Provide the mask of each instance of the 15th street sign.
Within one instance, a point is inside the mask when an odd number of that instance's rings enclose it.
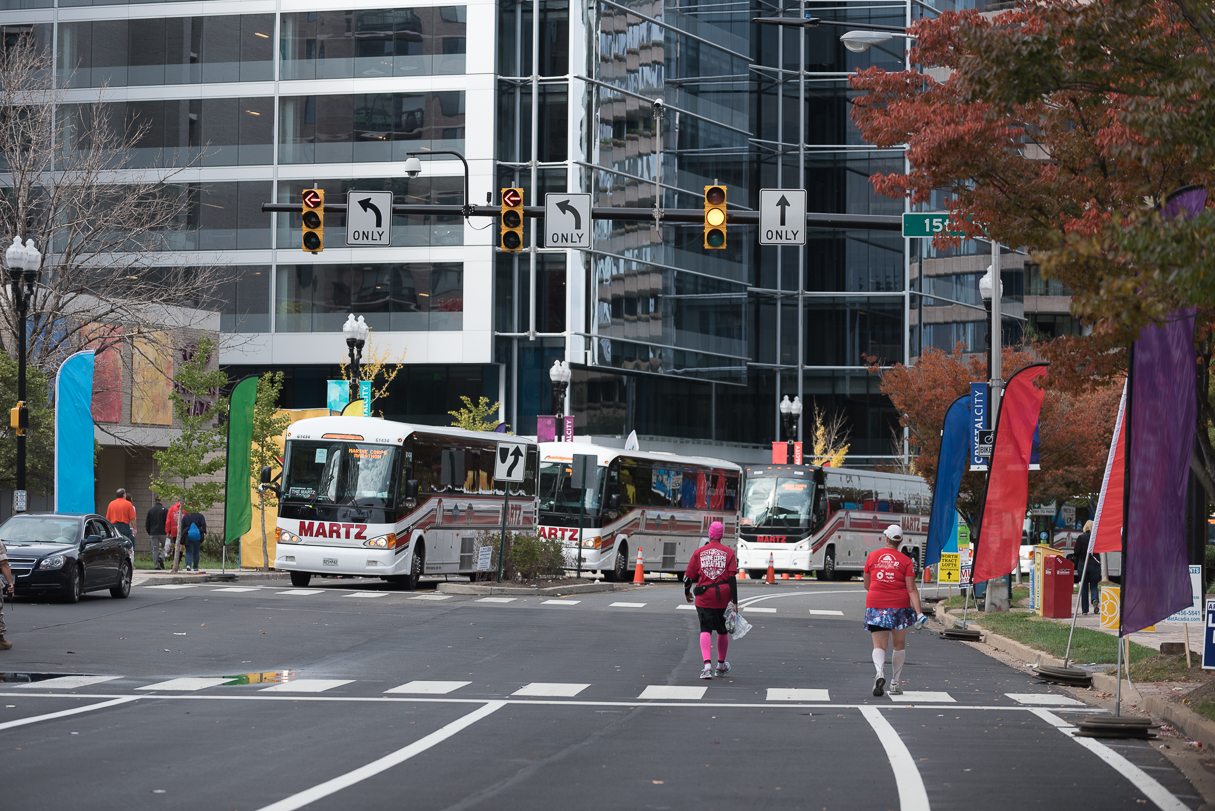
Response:
[[[910,238],[932,238],[940,235],[951,236],[963,236],[963,233],[952,228],[951,216],[950,212],[915,212],[902,214],[902,236]]]

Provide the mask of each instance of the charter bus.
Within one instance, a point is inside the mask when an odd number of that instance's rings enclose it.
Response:
[[[819,580],[847,579],[862,572],[868,554],[884,545],[883,531],[891,524],[899,524],[905,533],[901,550],[911,558],[919,572],[931,509],[931,493],[926,483],[918,476],[802,465],[747,466],[745,470],[738,549],[739,565],[751,577],[764,577],[771,557],[776,572],[816,573]]]
[[[642,552],[644,571],[683,573],[693,552],[706,540],[711,522],[720,520],[725,528],[723,543],[733,548],[737,539],[739,491],[741,468],[733,463],[715,459],[654,452],[630,451],[578,442],[552,442],[540,444],[539,520],[541,536],[564,542],[567,568],[577,569],[580,544],[582,570],[601,571],[607,581],[623,582],[633,577],[638,549]],[[598,469],[582,493],[571,482],[573,454],[595,455]],[[582,537],[578,535],[580,506],[585,508]]]
[[[452,428],[413,425],[365,417],[320,417],[297,421],[287,428],[274,567],[289,572],[293,586],[307,586],[312,576],[339,575],[378,577],[413,591],[422,575],[475,573],[477,538],[481,532],[501,530],[505,483],[494,480],[496,445],[503,435]],[[511,483],[507,531],[535,530],[538,453],[536,442],[512,435],[511,442],[527,445],[524,481]],[[262,469],[262,480],[268,479],[268,469]]]

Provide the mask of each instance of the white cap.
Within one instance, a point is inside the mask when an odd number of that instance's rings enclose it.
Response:
[[[895,524],[892,524],[888,526],[884,532],[885,537],[891,541],[902,540],[903,534],[901,527]]]

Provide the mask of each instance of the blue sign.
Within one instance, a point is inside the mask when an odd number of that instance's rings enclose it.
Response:
[[[1205,602],[1205,614],[1206,618],[1204,630],[1204,638],[1202,660],[1202,669],[1215,669],[1215,600],[1208,598]]]
[[[988,384],[971,382],[971,450],[970,470],[987,470],[987,457],[978,456],[979,433],[988,428]]]
[[[360,396],[364,403],[363,410],[364,408],[363,416],[371,417],[372,387],[372,381],[364,380],[360,382]]]

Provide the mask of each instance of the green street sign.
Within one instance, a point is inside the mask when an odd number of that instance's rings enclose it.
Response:
[[[931,238],[940,235],[962,237],[963,233],[949,228],[951,215],[947,212],[919,212],[915,213],[903,213],[902,218],[902,236],[912,238]]]

